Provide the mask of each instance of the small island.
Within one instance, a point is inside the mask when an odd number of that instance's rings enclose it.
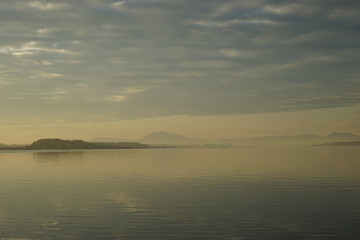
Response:
[[[82,140],[65,140],[55,138],[51,139],[41,139],[34,142],[28,146],[4,146],[0,148],[3,150],[72,150],[72,149],[76,150],[89,149],[142,149],[149,148],[148,145],[135,142],[86,142]]]

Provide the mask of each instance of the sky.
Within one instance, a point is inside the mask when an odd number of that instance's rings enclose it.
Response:
[[[334,131],[360,133],[360,2],[356,0],[308,0],[296,1],[274,0],[83,0],[34,0],[0,0],[0,143],[27,143],[40,138],[51,137],[86,139],[99,137],[140,138],[155,130],[163,130],[192,137],[209,139],[254,137],[266,135],[327,134]]]

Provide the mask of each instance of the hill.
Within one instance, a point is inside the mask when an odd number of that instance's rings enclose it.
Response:
[[[122,149],[143,148],[147,148],[148,146],[143,144],[132,142],[107,143],[101,142],[87,142],[80,140],[72,140],[52,139],[40,139],[31,144],[30,146],[26,147],[26,149],[33,150],[56,149]]]
[[[33,150],[46,149],[93,149],[94,147],[93,145],[88,143],[81,140],[71,140],[51,139],[41,139],[32,143],[28,148]]]

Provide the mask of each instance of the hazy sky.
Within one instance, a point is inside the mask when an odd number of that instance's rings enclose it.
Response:
[[[301,1],[267,0],[127,0],[120,1],[104,0],[49,1],[0,0],[0,142],[22,143],[45,137],[77,138],[110,137],[139,138],[154,130],[164,130],[197,138],[244,137],[267,135],[286,135],[306,133],[324,134],[334,131],[348,131],[360,134],[360,0],[305,0]]]

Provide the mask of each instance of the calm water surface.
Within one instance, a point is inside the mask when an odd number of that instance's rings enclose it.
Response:
[[[223,149],[163,149],[51,152],[0,152],[0,240],[49,239],[152,239],[160,240],[187,239],[226,239],[230,240],[263,239],[269,240],[274,239],[357,239],[360,235],[360,147],[304,147],[290,148],[263,148]]]

